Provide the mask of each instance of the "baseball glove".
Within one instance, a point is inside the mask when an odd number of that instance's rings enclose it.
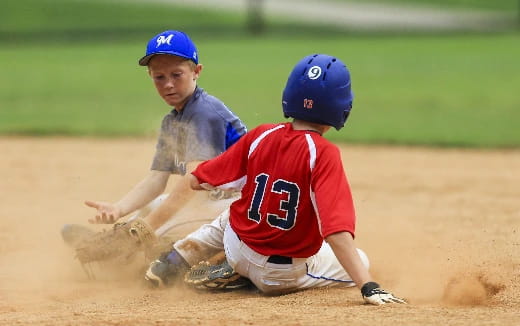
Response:
[[[237,289],[251,286],[250,280],[237,274],[225,259],[221,264],[212,264],[208,261],[203,261],[191,267],[191,268],[185,275],[184,279],[185,283],[197,289],[212,290],[220,290]]]
[[[154,245],[157,241],[154,231],[146,222],[141,219],[136,219],[132,221],[115,224],[112,229],[95,233],[79,242],[75,246],[76,254],[76,258],[83,264],[94,262],[105,261],[113,259],[117,259],[123,262],[130,259],[137,251]]]

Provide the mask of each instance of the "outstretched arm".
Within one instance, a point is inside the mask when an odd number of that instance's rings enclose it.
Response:
[[[97,212],[93,219],[89,219],[89,223],[113,223],[118,219],[144,206],[163,192],[170,176],[170,172],[166,171],[154,171],[153,169],[150,173],[122,198],[117,203],[111,203],[86,200],[85,204],[90,207],[95,208]]]
[[[159,207],[143,218],[155,231],[157,229],[165,223],[176,213],[194,196],[195,192],[190,188],[191,172],[200,162],[192,162],[187,165],[187,174],[180,178],[172,188],[167,198],[161,203]]]
[[[351,277],[361,291],[364,300],[368,303],[376,305],[379,305],[387,303],[406,303],[405,301],[380,288],[378,284],[372,280],[372,278],[368,270],[361,261],[351,234],[347,232],[340,232],[330,235],[325,239],[331,247],[339,262]]]
[[[337,258],[340,263],[347,272],[360,290],[364,283],[372,281],[372,278],[368,270],[363,263],[360,258],[351,234],[347,232],[338,232],[340,233],[335,233],[329,236],[325,239],[328,242]]]

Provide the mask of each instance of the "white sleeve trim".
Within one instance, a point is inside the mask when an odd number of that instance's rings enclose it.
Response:
[[[249,149],[248,158],[250,157],[253,152],[258,146],[261,141],[268,135],[273,132],[281,128],[283,128],[286,126],[282,124],[283,125],[279,125],[271,129],[269,129],[265,131],[257,138],[253,141]]]
[[[247,177],[245,176],[242,177],[238,179],[219,186],[218,187],[219,189],[226,190],[241,190],[245,184],[246,182]]]

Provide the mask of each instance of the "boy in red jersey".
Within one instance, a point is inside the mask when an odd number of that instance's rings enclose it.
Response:
[[[249,279],[264,294],[277,294],[317,287],[341,284],[348,286],[358,285],[365,301],[374,305],[405,301],[380,288],[368,272],[368,258],[354,244],[355,214],[351,191],[342,165],[339,148],[321,136],[332,127],[340,130],[344,125],[352,107],[350,73],[342,61],[327,55],[318,54],[304,57],[294,68],[287,82],[282,101],[284,116],[294,118],[290,123],[264,124],[252,130],[227,151],[215,158],[202,163],[192,172],[191,187],[196,190],[226,189],[241,189],[241,198],[232,203],[229,210],[220,215],[211,225],[204,226],[177,244],[173,253],[193,264],[195,255],[187,243],[218,250],[224,248],[228,263],[238,274]]]

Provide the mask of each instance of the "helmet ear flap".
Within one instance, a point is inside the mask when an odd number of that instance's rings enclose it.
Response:
[[[350,110],[346,111],[344,113],[344,121],[346,122],[348,118],[348,117],[350,114]]]
[[[348,107],[348,109],[344,110],[344,114],[343,112],[344,117],[343,122],[343,127],[346,123],[346,121],[347,121],[351,111],[352,107],[352,103],[351,101]],[[338,128],[337,130],[339,130]]]

